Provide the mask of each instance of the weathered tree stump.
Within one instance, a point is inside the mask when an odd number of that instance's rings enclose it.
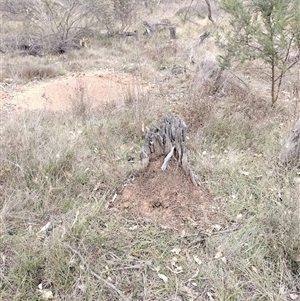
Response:
[[[300,164],[300,118],[299,118],[286,143],[284,147],[281,152],[279,159],[284,164],[291,164],[299,166]]]
[[[182,167],[186,174],[196,186],[200,184],[198,177],[194,174],[189,165],[188,160],[186,145],[186,125],[182,119],[173,116],[169,117],[165,117],[161,122],[160,127],[146,128],[145,135],[145,139],[143,148],[140,154],[141,163],[143,168],[147,167],[150,161],[153,161],[163,156],[165,157],[161,169],[165,170],[170,159],[174,157],[178,163]]]

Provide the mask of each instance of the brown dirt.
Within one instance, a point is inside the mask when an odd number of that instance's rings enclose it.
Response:
[[[90,102],[91,106],[94,107],[107,102],[115,102],[122,105],[129,96],[137,95],[147,89],[147,85],[139,79],[129,74],[101,72],[90,72],[88,73],[76,73],[69,76],[54,79],[43,82],[37,82],[24,86],[18,88],[17,91],[13,91],[5,96],[2,101],[14,106],[18,109],[26,109],[30,110],[41,109],[45,109],[55,111],[69,109],[78,97],[83,97],[85,101]]]
[[[176,160],[171,160],[166,170],[162,171],[160,168],[162,164],[163,160],[159,160],[150,163],[146,170],[142,171],[132,183],[126,185],[121,195],[115,201],[113,205],[122,210],[126,210],[135,216],[143,216],[163,226],[170,227],[176,229],[182,229],[186,226],[202,230],[213,229],[213,225],[217,224],[219,225],[224,224],[224,219],[220,213],[220,204],[212,197],[207,189],[203,186],[197,187],[193,185],[191,181],[185,174],[181,167],[177,166]]]

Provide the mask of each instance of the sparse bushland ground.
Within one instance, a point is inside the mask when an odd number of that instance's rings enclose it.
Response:
[[[7,119],[1,130],[0,183],[0,300],[44,300],[53,296],[54,300],[276,300],[299,300],[300,290],[300,235],[299,170],[282,167],[277,158],[299,111],[297,104],[299,97],[294,89],[299,76],[296,72],[285,80],[284,89],[276,108],[271,109],[266,98],[268,85],[254,64],[238,72],[248,78],[247,87],[236,77],[229,73],[216,81],[214,58],[216,51],[211,38],[195,50],[196,65],[188,64],[189,51],[204,28],[188,22],[179,26],[177,41],[169,42],[163,32],[150,38],[143,37],[139,40],[112,38],[94,42],[91,49],[85,49],[47,58],[21,57],[11,54],[3,54],[2,79],[10,78],[10,86],[2,86],[10,92],[17,88],[16,83],[32,81],[32,74],[24,71],[22,61],[30,60],[29,68],[42,64],[51,75],[87,70],[108,69],[114,72],[126,72],[141,76],[152,88],[143,96],[128,95],[125,105],[104,104],[95,109],[79,93],[71,110],[62,112],[36,111],[23,111]],[[143,143],[142,126],[158,123],[163,116],[172,112],[178,115],[187,122],[191,165],[220,206],[224,223],[220,225],[211,224],[199,231],[190,223],[179,231],[165,227],[143,217],[139,217],[113,207],[110,203],[115,193],[121,191],[123,184],[136,175],[139,169],[139,153]],[[185,73],[176,72],[174,66],[187,68]],[[37,76],[39,80],[49,76]]]

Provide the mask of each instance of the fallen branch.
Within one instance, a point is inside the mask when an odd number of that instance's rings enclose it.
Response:
[[[208,8],[208,18],[214,25],[215,23],[215,22],[212,16],[212,14],[211,5],[209,0],[205,0],[206,3]]]
[[[95,271],[90,270],[91,275],[92,275],[96,278],[104,283],[109,287],[118,293],[121,298],[125,301],[130,301],[118,288],[111,283],[107,281],[94,272]]]

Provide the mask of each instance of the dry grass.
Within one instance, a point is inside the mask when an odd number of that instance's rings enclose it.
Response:
[[[41,80],[49,78],[53,78],[56,76],[63,75],[64,71],[58,66],[53,65],[49,60],[33,57],[23,57],[21,58],[17,56],[12,58],[4,57],[8,60],[3,60],[2,69],[0,75],[0,82],[19,83],[26,83],[30,81],[37,80]]]
[[[56,300],[239,300],[289,300],[300,293],[299,238],[300,223],[298,170],[287,169],[277,164],[277,157],[292,125],[296,108],[288,103],[279,104],[276,110],[271,110],[262,98],[248,94],[228,78],[224,78],[221,94],[210,93],[215,84],[210,75],[216,65],[208,63],[209,54],[202,57],[202,48],[197,55],[204,60],[199,66],[190,66],[190,70],[183,74],[173,74],[170,67],[175,62],[180,65],[184,63],[186,44],[177,39],[176,51],[161,37],[155,37],[150,42],[143,38],[137,42],[138,53],[130,51],[132,40],[116,41],[104,50],[85,50],[82,58],[73,53],[69,62],[67,55],[57,59],[63,68],[79,62],[81,68],[91,68],[96,61],[101,65],[103,52],[109,59],[105,64],[116,70],[125,70],[138,74],[154,84],[150,94],[135,100],[129,95],[123,108],[110,104],[92,110],[87,99],[78,93],[71,111],[53,113],[46,111],[24,112],[6,124],[1,137],[0,176],[0,300],[45,300],[47,290],[52,292]],[[109,207],[109,202],[127,180],[134,176],[139,167],[139,152],[143,143],[142,126],[156,123],[163,115],[174,112],[183,117],[188,126],[189,146],[192,165],[210,191],[223,204],[223,213],[227,222],[219,232],[197,232],[188,226],[181,234],[171,229],[165,229],[143,218],[132,218],[124,213]],[[5,72],[18,73],[24,81],[29,80],[28,72],[21,74],[21,64],[11,66]],[[202,85],[205,74],[209,79],[205,90]],[[211,66],[208,71],[200,66]],[[169,67],[161,70],[161,65]],[[42,283],[42,290],[37,286]]]

